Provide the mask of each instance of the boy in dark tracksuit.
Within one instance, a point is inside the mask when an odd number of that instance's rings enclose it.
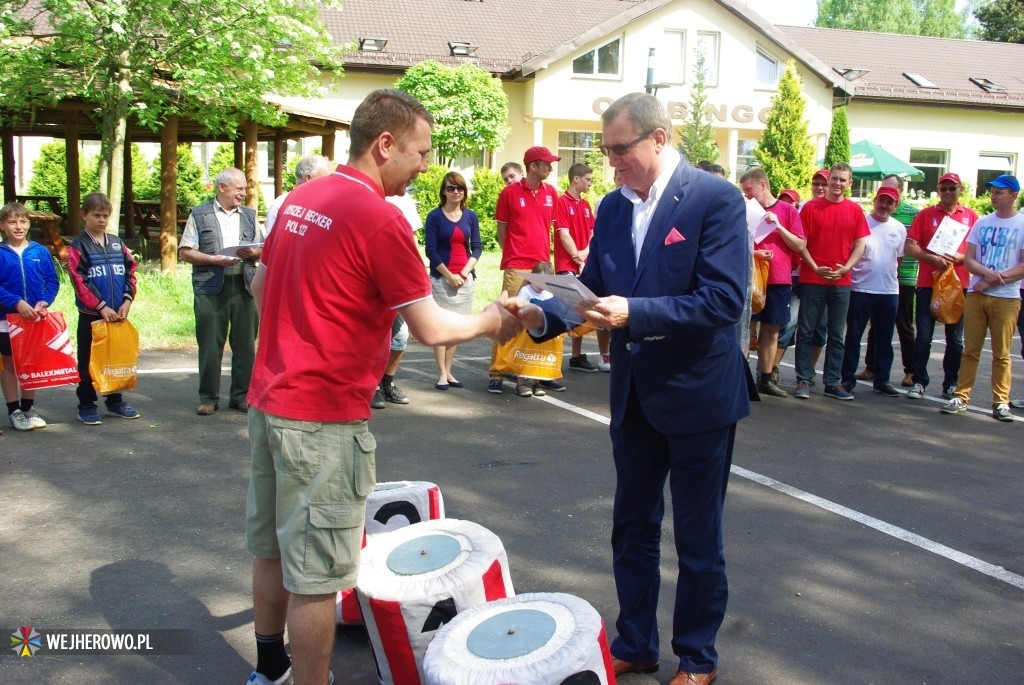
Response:
[[[77,390],[79,420],[86,425],[99,425],[101,420],[97,410],[97,393],[93,385],[89,370],[92,340],[92,323],[99,320],[114,322],[126,320],[136,292],[136,263],[127,247],[119,237],[105,232],[113,205],[103,193],[91,193],[83,200],[82,213],[86,229],[69,247],[68,264],[79,315],[77,330],[78,361],[80,380]],[[113,393],[105,396],[107,414],[129,419],[139,418],[139,412],[125,402],[121,393]]]

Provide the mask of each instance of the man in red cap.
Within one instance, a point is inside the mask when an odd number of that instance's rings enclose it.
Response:
[[[847,327],[841,376],[844,388],[850,393],[856,385],[855,374],[859,360],[861,339],[870,318],[874,332],[873,377],[874,390],[889,398],[900,395],[888,381],[894,356],[892,341],[899,301],[898,264],[903,255],[907,231],[903,224],[891,216],[900,203],[900,193],[895,187],[881,186],[876,192],[872,212],[867,219],[870,235],[866,238],[864,255],[853,267],[851,289],[847,318]]]
[[[553,222],[558,194],[556,188],[544,182],[552,172],[552,162],[559,161],[559,157],[543,146],[533,146],[524,153],[525,176],[517,182],[506,185],[499,196],[495,213],[497,225],[497,241],[502,250],[503,290],[517,294],[524,283],[523,276],[529,273],[538,262],[550,262]],[[502,374],[494,368],[498,347],[496,343],[492,349],[490,376],[488,391],[497,394],[502,392]],[[547,381],[544,386],[553,390],[564,389],[557,381]]]
[[[811,184],[811,196],[807,202],[814,199],[825,197],[827,191],[829,178],[831,173],[829,169],[820,169],[813,174]]]
[[[961,283],[966,290],[970,277],[964,265],[967,235],[954,254],[937,255],[927,248],[942,221],[947,217],[972,228],[978,219],[976,212],[959,204],[962,186],[959,176],[953,172],[940,176],[937,186],[939,201],[936,205],[923,209],[915,218],[908,233],[905,251],[907,255],[920,261],[917,282],[916,325],[913,384],[906,396],[911,399],[921,399],[929,382],[927,367],[935,325],[930,306],[935,273],[944,270],[947,264],[954,264]],[[964,326],[962,317],[956,324],[945,324],[946,346],[943,359],[943,399],[951,399],[955,391],[964,347]]]

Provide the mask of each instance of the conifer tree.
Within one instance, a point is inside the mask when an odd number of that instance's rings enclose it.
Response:
[[[848,120],[845,106],[837,108],[833,112],[832,125],[827,144],[823,167],[828,168],[837,162],[849,163],[851,154]]]
[[[691,90],[687,118],[682,127],[682,133],[678,149],[694,165],[701,161],[717,163],[719,155],[719,149],[715,139],[714,130],[708,116],[710,107],[706,91],[706,80],[707,72],[703,51],[698,50],[694,70],[694,84]]]
[[[806,190],[814,170],[814,147],[809,139],[807,122],[804,118],[805,100],[802,94],[802,83],[794,62],[790,59],[780,80],[765,127],[754,154],[768,178],[773,189],[788,188]]]

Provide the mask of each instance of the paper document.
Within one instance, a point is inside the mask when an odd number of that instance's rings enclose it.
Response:
[[[226,247],[220,250],[219,249],[216,254],[230,257],[236,257],[237,250],[251,248],[258,248],[263,246],[262,242],[258,243],[248,243]]]
[[[752,236],[754,244],[756,244],[762,241],[776,229],[777,225],[769,222],[765,219],[766,211],[757,201],[751,198],[746,201],[746,214],[748,230]]]
[[[956,221],[946,216],[937,228],[935,233],[927,246],[928,250],[935,254],[942,255],[952,255],[958,253],[960,247],[970,228],[966,225]]]
[[[522,276],[534,286],[551,292],[561,305],[560,311],[556,312],[560,317],[571,324],[578,325],[584,322],[583,317],[575,311],[576,307],[589,308],[591,303],[600,299],[593,293],[573,274],[552,275],[548,274],[536,274],[530,273]]]

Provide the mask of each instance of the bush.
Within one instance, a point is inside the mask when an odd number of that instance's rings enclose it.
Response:
[[[430,165],[426,172],[421,173],[413,182],[411,194],[416,203],[419,216],[424,223],[429,212],[438,206],[439,190],[445,175],[451,170],[444,165]]]
[[[195,159],[190,145],[183,144],[178,146],[177,153],[177,201],[191,207],[201,204],[212,197],[203,182],[203,172],[202,168]],[[137,199],[160,200],[160,192],[161,158],[159,154],[154,162],[153,168],[143,183],[137,189],[135,193]]]

